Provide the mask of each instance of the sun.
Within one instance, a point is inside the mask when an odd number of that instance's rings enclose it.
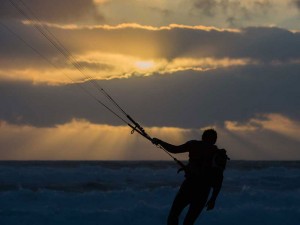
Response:
[[[145,70],[150,69],[154,67],[154,62],[152,61],[137,61],[135,64],[135,65],[138,69]]]

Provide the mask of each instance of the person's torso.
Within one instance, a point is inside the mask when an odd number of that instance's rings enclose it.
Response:
[[[203,184],[206,184],[210,185],[214,176],[215,171],[213,168],[213,161],[216,154],[219,150],[216,145],[207,144],[201,141],[190,141],[188,145],[189,147],[189,158],[188,171],[187,177]]]

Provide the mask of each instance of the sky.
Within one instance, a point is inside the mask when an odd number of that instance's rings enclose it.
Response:
[[[176,145],[182,144],[189,140],[200,140],[203,130],[213,127],[218,133],[217,147],[226,149],[230,157],[235,160],[300,160],[300,88],[300,0],[294,0],[78,0],[0,0],[0,160],[169,160],[168,155],[137,134],[131,134],[131,129],[122,121],[97,102],[96,98],[118,112],[96,87],[104,88],[119,104],[122,108],[142,125],[150,136],[159,138]],[[59,41],[73,58],[66,57],[50,43]],[[50,40],[39,29],[53,33]],[[180,154],[177,158],[188,159],[187,154]]]

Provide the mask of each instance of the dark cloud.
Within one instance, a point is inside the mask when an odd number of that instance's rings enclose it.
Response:
[[[57,0],[50,0],[52,1],[44,0],[28,0],[24,1],[8,0],[2,0],[0,4],[0,18],[13,19],[27,19],[19,12],[18,12],[11,2],[18,6],[23,10],[26,10],[26,8],[22,2],[24,2],[28,8],[29,8],[43,21],[49,22],[66,23],[81,23],[85,21],[94,20],[94,21],[103,22],[103,16],[98,13],[95,5],[92,0],[63,0],[65,1]]]
[[[158,8],[160,7],[150,7],[151,10],[156,13],[157,12],[161,14],[166,17],[170,16],[171,15],[175,13],[172,11],[173,10]]]
[[[24,29],[24,27],[19,24],[13,23],[6,23],[10,31],[8,30],[0,24],[0,61],[0,67],[3,69],[7,68],[20,69],[36,67],[40,66],[40,65],[45,67],[45,63],[41,56],[34,51],[36,50],[49,59],[57,57],[58,53],[55,49],[50,46],[49,43],[42,39],[34,30],[30,29]],[[23,40],[34,48],[34,50],[23,42]],[[9,32],[11,31],[15,32],[20,38]]]
[[[208,32],[204,31],[182,30],[174,30],[169,33],[173,33],[174,39],[170,39],[169,45],[174,46],[170,50],[170,57],[182,56],[205,57],[212,57],[221,58],[225,57],[234,58],[250,58],[263,61],[284,60],[291,60],[289,59],[299,58],[300,54],[300,34],[296,32],[296,34],[283,29],[275,28],[259,28],[253,27],[249,28],[243,29],[241,33],[212,31]]]
[[[241,33],[227,32],[223,32],[214,30],[210,31],[186,29],[173,29],[169,31],[165,30],[154,32],[143,30],[127,30],[106,32],[100,31],[96,31],[94,36],[98,35],[105,39],[103,44],[93,40],[85,47],[90,48],[97,46],[102,50],[116,43],[118,38],[122,35],[122,43],[113,46],[121,52],[137,55],[143,54],[138,46],[128,49],[128,46],[134,46],[134,42],[140,46],[158,47],[161,53],[160,57],[166,57],[170,59],[178,57],[211,57],[222,58],[226,57],[233,58],[251,58],[264,61],[283,60],[288,60],[300,57],[300,34],[290,32],[286,30],[277,28],[249,28],[243,29]],[[111,38],[108,45],[105,41]]]
[[[167,30],[154,31],[130,28],[117,30],[70,30],[68,31],[56,30],[56,33],[62,38],[63,43],[67,43],[70,47],[76,51],[87,51],[96,50],[107,52],[111,52],[148,57],[160,57],[167,58],[171,60],[178,57],[209,57],[222,58],[226,57],[231,58],[250,58],[264,61],[285,60],[298,59],[300,56],[300,33],[293,33],[284,29],[274,28],[259,28],[253,27],[244,29],[239,33],[235,32],[211,30],[211,31],[188,29],[178,28]],[[82,40],[86,40],[88,36],[90,40],[83,45],[77,45]],[[72,40],[68,41],[68,37],[72,37]],[[122,36],[122,41],[119,40]]]
[[[219,12],[221,12],[225,14],[235,13],[236,15],[238,14],[246,16],[244,17],[248,17],[251,15],[256,15],[260,13],[266,13],[272,6],[270,0],[264,0],[262,1],[260,0],[244,2],[240,1],[218,0],[194,0],[194,6],[206,15],[209,16],[214,16]]]
[[[300,10],[300,0],[295,0],[293,1],[295,5],[296,5],[299,10]]]
[[[165,76],[160,75],[143,78],[118,79],[106,81],[101,81],[101,85],[134,117],[145,125],[150,126],[162,126],[189,127],[197,128],[213,124],[222,125],[225,120],[238,121],[242,122],[254,117],[258,114],[267,113],[278,113],[300,121],[300,110],[299,101],[300,91],[298,85],[300,81],[299,73],[300,65],[288,66],[257,66],[239,67],[200,73],[191,71],[181,72],[173,75]],[[37,126],[51,126],[69,121],[73,118],[83,118],[96,123],[117,125],[122,123],[105,109],[76,86],[71,85],[63,86],[48,86],[32,85],[28,83],[2,83],[0,88],[1,92],[0,99],[2,106],[0,113],[0,119],[19,124],[27,123]],[[89,91],[94,87],[89,86]]]
[[[216,8],[217,8],[218,2],[215,0],[196,0],[194,4],[194,6],[200,10],[201,10],[202,13],[207,16],[214,16]]]
[[[231,26],[235,26],[239,25],[239,22],[243,20],[250,20],[255,19],[259,16],[265,16],[273,6],[269,0],[259,1],[249,1],[245,4],[240,1],[218,0],[194,0],[194,7],[200,11],[201,16],[212,17],[218,16],[220,14],[225,16],[227,21]]]
[[[81,67],[85,69],[98,70],[102,70],[102,71],[106,70],[110,70],[114,68],[114,66],[103,63],[91,62],[82,61],[78,61],[78,63]]]

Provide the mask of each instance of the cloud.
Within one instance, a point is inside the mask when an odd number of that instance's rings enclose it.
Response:
[[[263,115],[258,115],[254,118],[252,118],[245,122],[229,121],[225,121],[225,125],[226,129],[232,131],[253,132],[258,131],[263,129],[278,133],[279,134],[287,136],[296,140],[300,140],[300,135],[298,131],[300,130],[300,126],[299,122],[291,120],[291,119],[280,114],[261,114]]]
[[[196,128],[214,124],[220,125],[225,121],[231,121],[231,127],[241,131],[246,128],[237,125],[260,113],[278,113],[298,120],[299,110],[297,99],[299,91],[296,85],[299,81],[298,77],[300,52],[299,33],[273,27],[256,27],[234,30],[200,26],[173,25],[158,27],[135,24],[120,24],[116,26],[82,26],[66,27],[58,25],[49,27],[77,58],[92,77],[100,79],[115,78],[107,81],[99,81],[116,95],[118,100],[132,111],[139,120],[150,126],[162,126],[188,128]],[[64,83],[68,82],[63,73],[70,74],[75,80],[81,79],[80,74],[60,57],[43,39],[32,32],[30,24],[14,23],[16,30],[43,52],[54,63],[58,63],[59,70],[51,69],[49,65],[42,65],[36,56],[31,53],[7,32],[0,36],[1,76],[5,80],[1,84],[1,102],[3,102],[3,109],[0,113],[2,119],[12,124],[27,124],[39,127],[50,127],[66,123],[74,118],[81,118],[100,124],[121,125],[118,121],[103,109],[98,109],[98,105],[73,84],[56,86],[45,85],[38,82],[55,83],[60,82]],[[137,62],[152,62],[152,67],[145,68],[139,67]],[[96,94],[96,90],[86,81],[83,85]],[[11,82],[18,79],[26,82]],[[139,76],[149,76],[144,79]]]
[[[299,120],[293,120],[280,114],[266,114],[262,115],[259,115],[250,119],[244,123],[240,123],[235,121],[227,121],[225,124],[226,130],[223,134],[225,139],[223,144],[233,147],[233,154],[237,157],[243,157],[247,159],[256,159],[259,155],[259,159],[272,160],[297,160],[300,156],[298,147],[300,138],[300,125]]]
[[[155,0],[146,2],[141,0],[128,0],[126,1],[119,0],[109,1],[103,4],[99,8],[104,15],[108,24],[135,23],[156,26],[163,26],[171,23],[184,24],[200,24],[208,26],[240,28],[250,26],[264,26],[277,25],[281,27],[292,29],[299,29],[298,16],[298,11],[290,1],[282,0],[194,0],[190,1],[180,0],[167,0],[161,1]]]
[[[28,8],[42,21],[54,22],[61,23],[82,23],[86,22],[91,21],[103,22],[104,18],[97,10],[96,6],[94,1],[90,0],[66,0],[62,1],[58,0],[50,0],[52,1],[44,0],[29,0],[25,1],[11,1],[22,10],[32,15],[28,9]],[[26,18],[20,13],[18,11],[9,0],[1,1],[0,14],[0,18],[25,20]]]
[[[266,61],[281,60],[290,60],[294,58],[299,58],[299,50],[300,46],[299,39],[299,33],[293,33],[286,30],[275,28],[251,28],[243,29],[241,33],[236,32],[212,30],[208,31],[203,29],[191,29],[183,27],[175,27],[170,30],[161,30],[154,32],[143,29],[123,29],[107,31],[100,29],[86,31],[83,36],[78,31],[71,35],[75,38],[87,39],[84,36],[94,37],[101,36],[102,43],[97,39],[91,38],[89,43],[85,46],[85,50],[92,50],[91,47],[95,48],[102,51],[118,52],[122,54],[128,54],[143,57],[157,57],[171,59],[178,57],[196,57],[200,58],[204,57],[227,58],[249,58]],[[120,36],[122,36],[122,42],[116,45]],[[71,44],[73,49],[75,49],[76,40]],[[66,31],[66,33],[74,33],[71,31]]]
[[[268,26],[273,25],[295,30],[299,28],[298,18],[297,1],[276,0],[209,0],[194,0],[190,1],[180,0],[149,1],[133,0],[116,0],[112,1],[108,0],[86,0],[64,1],[34,0],[30,0],[25,2],[46,22],[55,22],[60,24],[69,25],[91,24],[96,25],[105,23],[111,25],[125,23],[135,23],[156,26],[164,26],[172,23],[194,25],[201,23],[201,25],[209,26],[239,28],[250,26]],[[16,10],[14,10],[8,0],[5,0],[0,2],[0,18],[14,18],[21,19]]]
[[[128,79],[116,79],[99,81],[100,86],[106,89],[127,111],[144,124],[151,127],[156,126],[162,126],[188,128],[197,128],[217,124],[221,124],[225,121],[236,121],[243,122],[258,114],[271,113],[277,113],[295,119],[299,119],[300,111],[298,102],[299,90],[298,86],[299,80],[299,65],[254,65],[230,67],[207,71],[179,71],[169,75],[156,75],[145,77],[132,77]],[[122,125],[122,122],[117,119],[74,84],[55,86],[19,82],[19,83],[4,81],[0,83],[2,109],[0,113],[0,118],[10,123],[23,124],[30,124],[36,126],[52,126],[65,123],[73,118],[82,118],[94,123],[116,125]],[[90,82],[84,82],[84,87],[103,100],[102,96]]]
[[[228,130],[235,131],[255,131],[259,129],[260,128],[259,124],[258,124],[251,120],[247,123],[246,124],[242,123],[242,124],[236,121],[225,121],[225,126]]]
[[[194,25],[172,24],[171,24],[164,26],[159,26],[143,25],[136,23],[123,23],[115,25],[106,25],[108,24],[100,25],[83,25],[71,24],[63,25],[52,23],[42,23],[43,25],[54,28],[66,30],[98,30],[96,29],[103,30],[114,30],[135,29],[141,30],[156,31],[162,31],[166,30],[166,31],[174,29],[186,29],[195,30],[212,31],[216,31],[223,32],[221,31],[236,32],[240,32],[240,29],[226,28],[220,28],[212,26]],[[31,25],[40,24],[35,22],[29,21],[24,21],[23,24],[27,25]]]
[[[111,146],[115,148],[121,159],[148,159],[152,157],[150,153],[142,153],[133,147],[148,148],[138,139],[127,145],[127,139],[120,134],[127,131],[123,124],[103,107],[82,91],[82,87],[109,104],[87,78],[92,78],[103,87],[135,118],[147,127],[155,135],[161,136],[171,141],[180,141],[199,136],[201,127],[214,126],[221,132],[220,145],[228,148],[236,159],[287,159],[298,154],[294,149],[299,143],[299,91],[300,33],[292,30],[299,28],[298,18],[299,12],[291,2],[258,0],[252,1],[229,1],[223,0],[203,1],[153,1],[127,0],[105,1],[101,0],[49,1],[30,0],[26,2],[41,18],[45,26],[54,33],[63,44],[76,58],[88,76],[84,77],[67,61],[35,30],[33,21],[24,21],[7,1],[0,1],[0,19],[46,57],[56,68],[46,63],[28,47],[4,28],[0,26],[0,99],[1,103],[0,118],[0,142],[9,149],[6,158],[13,157],[13,152],[21,159],[27,159],[21,150],[28,153],[28,157],[59,159],[67,158],[70,154],[69,149],[77,149],[73,159],[85,158],[82,149],[90,148],[88,158],[116,159],[114,154],[98,154],[97,149],[103,146],[112,152]],[[65,153],[59,151],[67,139]],[[284,155],[282,151],[286,147],[288,154]],[[276,153],[273,158],[269,156],[272,152]],[[70,82],[65,75],[72,77]],[[99,145],[98,140],[105,144]],[[40,141],[35,143],[35,137]],[[50,149],[55,149],[56,155]]]
[[[105,80],[119,78],[128,78],[136,76],[149,76],[155,74],[171,74],[180,71],[206,71],[235,66],[243,66],[252,64],[256,64],[250,60],[244,59],[230,59],[226,58],[222,59],[206,58],[199,59],[191,58],[178,58],[171,61],[168,61],[164,59],[148,60],[144,60],[140,58],[122,55],[97,54],[99,55],[92,54],[90,55],[80,56],[77,62],[83,72],[83,74],[79,72],[76,68],[68,64],[60,67],[54,67],[41,60],[45,64],[38,64],[38,66],[28,63],[26,64],[26,60],[22,61],[18,64],[19,68],[11,64],[11,68],[1,71],[0,69],[0,80],[31,81],[35,83],[47,83],[50,85],[56,85],[68,83],[73,83],[74,81],[81,82],[92,78],[93,79]],[[12,62],[8,61],[2,63],[7,66]],[[26,69],[22,68],[26,66]]]
[[[254,122],[261,125],[264,129],[269,130],[271,131],[290,138],[296,140],[294,141],[299,141],[300,139],[300,132],[299,134],[300,128],[300,123],[297,121],[292,120],[279,114],[267,114],[269,115],[264,115],[263,119],[255,119]]]
[[[92,77],[102,79],[121,77],[128,77],[134,74],[146,75],[158,73],[167,73],[180,70],[204,70],[223,67],[226,60],[229,66],[256,64],[263,63],[267,64],[278,63],[287,64],[299,62],[300,50],[299,33],[277,28],[246,28],[241,30],[219,29],[212,27],[177,25],[175,24],[161,27],[145,26],[137,24],[121,24],[116,26],[101,26],[65,28],[60,26],[51,28],[58,38],[71,53],[77,58]],[[5,30],[1,38],[0,55],[2,59],[0,63],[3,75],[7,74],[11,77],[20,77],[19,71],[35,71],[34,76],[47,70],[54,70],[43,59],[16,37]],[[28,43],[42,54],[53,64],[60,69],[77,73],[75,68],[46,40],[35,32],[31,26],[18,23],[9,24]],[[153,61],[155,66],[148,70],[141,70],[135,66],[137,61]],[[44,75],[44,81],[53,80]],[[62,77],[60,71],[56,77]],[[25,77],[30,79],[30,75]]]

